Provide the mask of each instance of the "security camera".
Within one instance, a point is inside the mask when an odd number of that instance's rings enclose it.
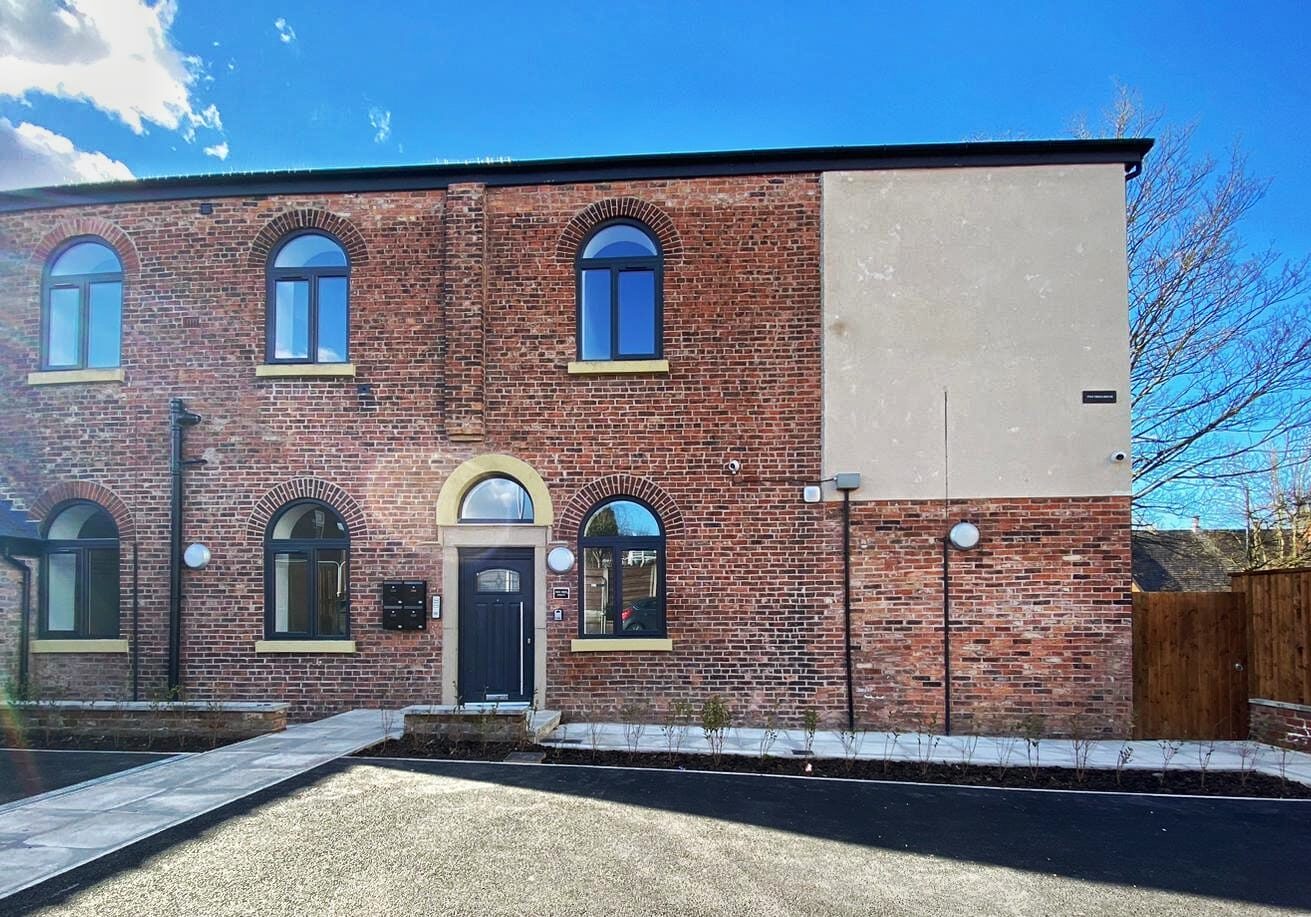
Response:
[[[1117,451],[1113,452],[1110,457],[1112,462],[1117,463],[1121,463],[1127,460],[1128,456],[1126,452],[1118,449]]]
[[[735,475],[739,474],[742,468],[742,461],[735,459],[731,459],[725,463],[724,469],[731,475]]]

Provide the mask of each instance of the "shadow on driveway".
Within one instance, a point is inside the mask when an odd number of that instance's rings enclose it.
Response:
[[[874,857],[880,851],[915,854],[968,864],[998,866],[1045,876],[1194,895],[1258,905],[1311,910],[1311,803],[1033,792],[668,771],[352,758],[339,760],[58,877],[3,902],[7,914],[56,904],[183,842],[196,838],[215,825],[331,776],[356,769],[386,769],[439,776],[738,823],[863,847]]]
[[[168,754],[86,751],[51,751],[7,748],[0,750],[0,805],[165,759],[174,755]]]

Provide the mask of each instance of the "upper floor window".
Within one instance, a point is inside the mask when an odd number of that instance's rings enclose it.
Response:
[[[534,519],[534,509],[530,495],[518,481],[505,476],[492,476],[475,483],[466,493],[461,504],[459,520],[463,523],[532,523]]]
[[[78,501],[64,505],[47,525],[41,594],[42,610],[39,629],[42,636],[61,638],[117,638],[119,634],[119,546],[117,525],[106,510],[92,502]]]
[[[321,232],[304,232],[287,237],[275,251],[268,275],[267,358],[269,362],[312,363],[339,363],[348,361],[349,263],[345,250],[336,240]]]
[[[665,538],[660,520],[649,507],[630,498],[614,498],[593,508],[583,525],[579,542],[584,561],[580,566],[580,636],[664,636],[666,630],[664,575]]]
[[[340,516],[325,504],[314,501],[297,501],[283,508],[273,519],[267,531],[265,554],[266,586],[266,633],[270,638],[317,639],[343,639],[349,636],[349,534]]]
[[[122,293],[122,263],[114,250],[101,240],[89,236],[64,243],[51,257],[44,273],[41,369],[56,370],[118,367],[120,363]]]
[[[662,354],[662,286],[663,258],[658,242],[646,227],[630,220],[605,223],[588,238],[580,252],[577,264],[578,314],[578,359],[585,361],[603,361],[659,358]]]

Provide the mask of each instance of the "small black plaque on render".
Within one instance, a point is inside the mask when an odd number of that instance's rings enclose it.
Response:
[[[1117,402],[1117,392],[1114,390],[1084,390],[1082,393],[1082,402],[1086,404],[1112,404]]]
[[[553,587],[553,598],[558,599],[568,599],[570,596],[570,589],[567,587]]]

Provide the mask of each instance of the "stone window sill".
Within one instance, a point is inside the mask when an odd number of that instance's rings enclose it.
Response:
[[[354,377],[356,373],[354,363],[290,363],[288,364],[261,364],[256,366],[256,376],[260,378],[287,378],[292,377],[343,378]]]
[[[89,383],[123,383],[125,378],[123,368],[112,368],[68,370],[46,370],[28,373],[27,384],[32,386]]]
[[[669,361],[664,359],[654,360],[578,361],[573,361],[568,364],[568,373],[575,375],[643,374],[669,374]]]
[[[255,644],[255,653],[260,654],[352,654],[357,652],[355,641],[351,640],[258,640]]]
[[[31,652],[35,654],[109,653],[128,653],[129,644],[127,639],[36,639],[31,642]]]
[[[671,652],[673,647],[671,638],[584,638],[571,640],[571,652]]]

